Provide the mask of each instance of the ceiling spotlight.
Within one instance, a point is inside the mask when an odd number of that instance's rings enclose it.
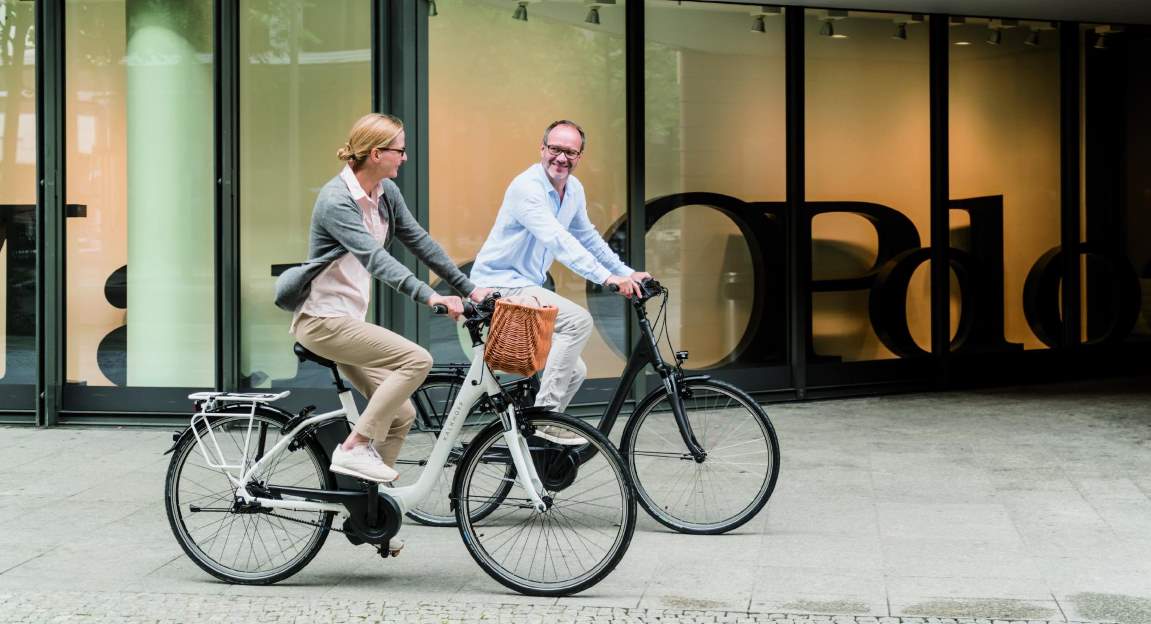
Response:
[[[837,33],[832,22],[848,18],[848,12],[844,10],[829,9],[826,13],[826,17],[823,18],[823,25],[820,31],[820,35],[838,39],[845,39],[849,37],[845,34]]]
[[[766,28],[764,18],[761,14],[753,19],[753,24],[751,28],[751,32],[762,33],[766,33]]]
[[[824,21],[821,27],[820,34],[822,36],[828,37],[837,38],[833,25],[831,21]]]
[[[438,15],[437,7],[436,4],[436,0],[428,0],[428,17],[434,17]]]
[[[1097,38],[1093,46],[1094,49],[1103,50],[1107,49],[1106,35],[1101,33],[1097,35]]]
[[[989,32],[986,43],[990,45],[1000,45],[1002,41],[1002,30],[992,28]]]
[[[585,18],[585,22],[589,24],[598,25],[602,22],[600,22],[599,7],[594,5],[589,8],[589,12]]]
[[[760,7],[760,14],[764,16],[778,16],[782,15],[782,7],[778,6],[770,6],[764,5]]]
[[[907,30],[906,23],[900,23],[896,25],[896,30],[892,37],[893,39],[900,40],[907,40]]]
[[[1026,40],[1025,39],[1024,44],[1030,46],[1035,47],[1040,45],[1040,35],[1038,30],[1032,29]]]
[[[527,4],[526,2],[519,2],[512,16],[514,20],[523,21],[525,22],[528,21]]]
[[[951,16],[949,22],[951,26],[957,26],[966,24],[966,18],[961,16]]]

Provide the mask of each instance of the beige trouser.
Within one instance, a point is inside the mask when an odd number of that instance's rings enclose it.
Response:
[[[540,381],[540,387],[535,404],[539,406],[549,406],[561,412],[565,411],[587,375],[587,366],[580,356],[594,328],[593,320],[589,312],[579,305],[545,288],[532,286],[516,288],[502,287],[496,289],[504,296],[518,295],[538,298],[543,303],[553,305],[558,308],[551,348]]]
[[[425,379],[434,361],[426,349],[385,328],[349,317],[324,318],[301,315],[295,329],[296,340],[312,352],[337,363],[339,372],[370,401],[353,428],[361,435],[370,438],[386,464],[393,467],[415,416],[415,409],[409,399]]]

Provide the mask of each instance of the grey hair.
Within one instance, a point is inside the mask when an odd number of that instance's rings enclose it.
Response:
[[[581,153],[586,147],[586,135],[582,127],[573,121],[562,119],[550,123],[544,132],[541,144],[546,146],[549,134],[552,130],[559,126],[564,125],[572,127],[577,130],[581,138]]]

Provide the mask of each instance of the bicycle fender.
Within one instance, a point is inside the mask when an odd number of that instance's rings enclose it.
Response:
[[[281,426],[287,422],[292,418],[292,414],[276,407],[265,404],[257,410],[265,415],[280,419]],[[191,426],[189,426],[173,434],[173,444],[161,455],[169,455],[187,438],[193,435]],[[250,412],[251,408],[246,405],[226,405],[220,410],[212,413],[217,413],[221,415],[230,415],[237,412],[229,412],[227,408],[242,408],[242,413]]]

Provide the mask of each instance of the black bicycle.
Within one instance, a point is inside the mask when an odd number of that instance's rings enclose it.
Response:
[[[642,507],[659,522],[676,531],[693,534],[720,534],[744,525],[764,507],[773,492],[779,474],[779,441],[769,417],[756,401],[741,389],[706,375],[688,375],[682,370],[689,353],[673,350],[666,326],[668,291],[653,279],[643,283],[643,296],[631,299],[641,333],[598,429],[606,436],[611,433],[639,374],[649,365],[663,382],[642,399],[627,418],[619,448],[631,472]],[[423,466],[464,378],[465,364],[436,368],[413,397],[418,415],[396,467],[402,473],[413,473]],[[423,524],[451,527],[457,521],[448,497],[456,462],[449,461],[437,486],[441,489],[408,515]],[[467,450],[468,430],[478,431],[498,416],[498,407],[481,402],[474,407],[451,457],[461,458]],[[534,376],[502,383],[506,393],[521,407],[532,406],[539,383]],[[662,335],[674,356],[671,363],[662,356],[658,341]],[[661,304],[653,322],[647,315],[647,303],[658,298]],[[580,461],[588,460],[596,451],[587,447],[580,451]],[[489,462],[506,462],[506,458],[492,457]]]

